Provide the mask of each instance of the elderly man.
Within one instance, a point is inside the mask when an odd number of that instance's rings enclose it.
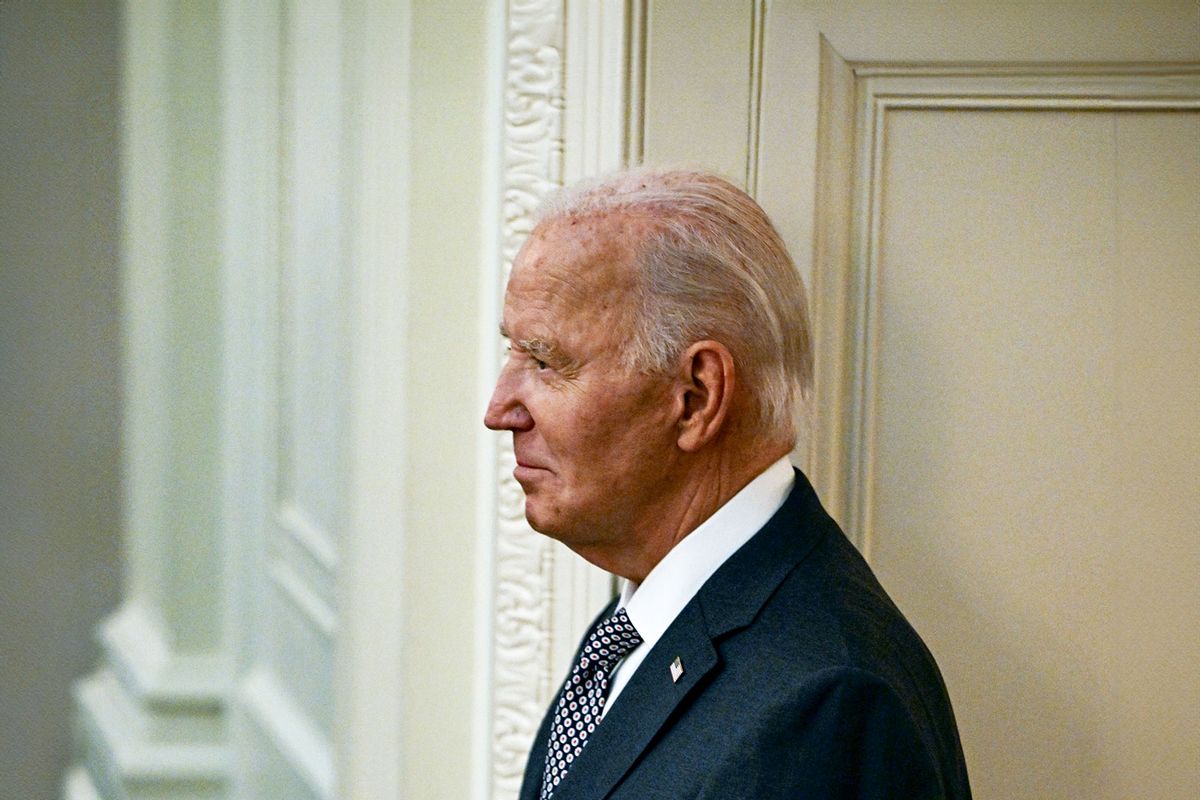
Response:
[[[511,346],[486,414],[486,426],[511,433],[530,526],[625,580],[619,597],[600,615],[535,738],[520,797],[524,800],[826,798],[969,798],[967,775],[949,700],[932,657],[787,457],[794,444],[794,417],[811,384],[812,364],[804,288],[777,232],[753,199],[722,179],[703,173],[638,170],[565,191],[550,203],[514,263],[506,294],[501,331]]]

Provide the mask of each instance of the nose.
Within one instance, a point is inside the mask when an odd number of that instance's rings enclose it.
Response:
[[[519,378],[510,367],[510,363],[506,363],[498,379],[484,416],[484,423],[487,428],[499,431],[521,431],[530,429],[533,425],[532,417],[518,395],[518,384]]]

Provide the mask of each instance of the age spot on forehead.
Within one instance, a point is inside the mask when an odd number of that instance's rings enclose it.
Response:
[[[635,319],[638,278],[632,263],[644,224],[631,224],[625,215],[596,213],[554,217],[539,223],[516,258],[506,294],[505,316],[517,330],[516,335],[550,337],[561,343],[565,350],[586,360],[618,352]]]
[[[623,214],[611,213],[601,214],[591,213],[553,217],[542,222],[534,230],[518,257],[513,271],[525,273],[523,279],[536,275],[547,279],[571,284],[585,298],[596,304],[606,307],[618,299],[625,299],[627,293],[635,287],[638,278],[631,265],[639,242],[648,229],[644,222]]]

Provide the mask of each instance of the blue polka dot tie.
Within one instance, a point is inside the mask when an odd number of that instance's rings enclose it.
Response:
[[[624,655],[643,641],[622,607],[611,617],[601,622],[593,629],[574,666],[559,698],[550,732],[540,797],[544,800],[550,800],[572,764],[582,751],[589,735],[599,723],[613,668]]]

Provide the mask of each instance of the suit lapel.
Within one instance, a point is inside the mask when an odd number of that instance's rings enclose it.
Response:
[[[787,575],[808,555],[824,535],[837,529],[836,525],[823,509],[811,485],[803,474],[796,469],[794,487],[782,506],[760,531],[726,561],[704,585],[692,601],[702,606],[710,636],[717,638],[750,624]]]
[[[555,793],[555,800],[590,800],[604,797],[634,764],[672,714],[718,663],[717,653],[706,630],[703,617],[698,606],[689,604],[642,663],[603,720]],[[677,656],[685,669],[678,682],[672,680],[670,666]]]
[[[795,486],[782,507],[757,534],[722,565],[674,621],[637,670],[556,791],[554,800],[601,800],[626,775],[674,713],[683,708],[709,674],[720,669],[716,640],[750,623],[786,576],[812,549],[831,524],[806,478],[797,470]],[[548,725],[545,720],[532,756],[540,767],[545,757],[545,738]],[[678,657],[684,672],[677,682],[672,679],[670,665]],[[535,800],[538,791],[528,794],[528,776],[520,798]]]

